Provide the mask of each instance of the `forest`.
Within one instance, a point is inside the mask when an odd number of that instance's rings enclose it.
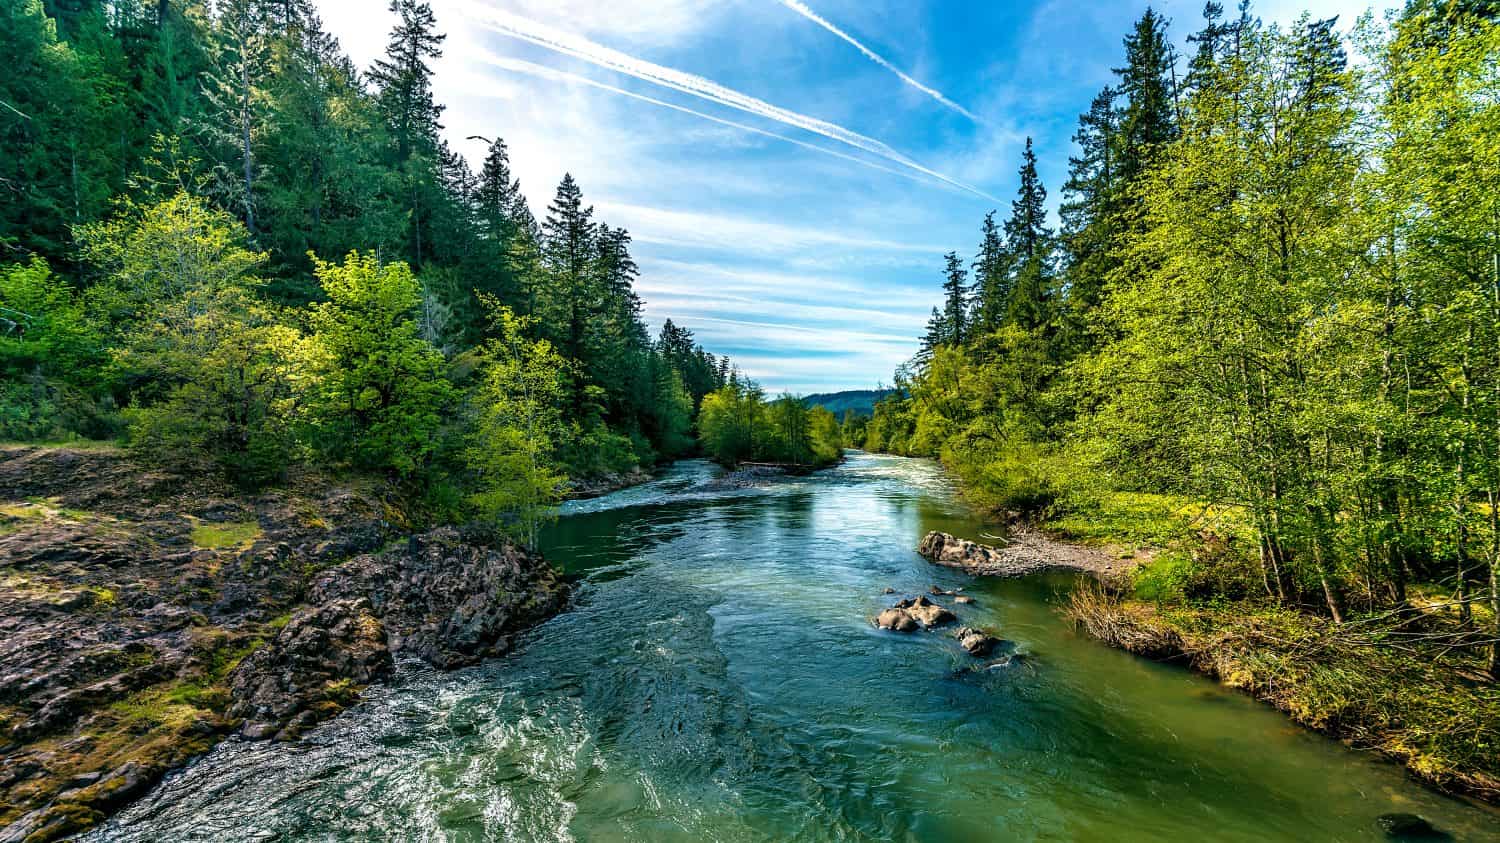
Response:
[[[899,388],[852,443],[876,451],[938,457],[962,478],[972,499],[990,509],[1034,515],[1073,537],[1124,537],[1169,548],[1135,575],[1135,597],[1174,606],[1231,606],[1234,622],[1286,608],[1324,618],[1404,656],[1500,678],[1500,102],[1500,3],[1414,0],[1387,20],[1366,15],[1346,41],[1337,21],[1304,17],[1284,28],[1210,2],[1185,58],[1177,54],[1164,17],[1148,10],[1124,39],[1123,62],[1079,119],[1055,228],[1029,141],[1019,166],[1020,187],[1007,219],[985,216],[974,259],[947,255],[941,305],[933,309],[921,353],[895,376]]]
[[[387,53],[365,72],[353,66],[305,0],[231,0],[210,4],[161,0],[22,0],[0,4],[0,50],[9,62],[0,90],[0,441],[120,440],[151,462],[222,466],[248,487],[278,481],[292,466],[314,465],[389,477],[438,521],[482,516],[525,538],[573,481],[618,475],[693,451],[697,408],[716,389],[751,390],[726,358],[706,352],[687,329],[668,321],[653,339],[643,319],[629,232],[597,219],[572,176],[563,177],[542,220],[534,218],[499,136],[476,171],[441,138],[443,107],[432,96],[433,65],[445,40],[428,3],[396,0]],[[799,460],[810,454],[805,410],[789,451]]]

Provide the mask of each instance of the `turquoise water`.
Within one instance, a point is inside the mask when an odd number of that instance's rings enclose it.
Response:
[[[1386,839],[1375,818],[1387,812],[1418,813],[1460,840],[1500,840],[1500,814],[1432,793],[1406,779],[1400,769],[1294,727],[1281,715],[1185,671],[1144,661],[1079,638],[1054,611],[1070,577],[981,582],[928,564],[910,550],[930,528],[974,537],[984,528],[959,506],[938,467],[923,461],[855,454],[844,467],[762,489],[716,492],[702,487],[717,472],[705,462],[681,462],[659,481],[592,501],[572,503],[544,539],[545,551],[578,580],[576,607],[524,637],[513,655],[450,675],[407,664],[399,680],[295,745],[230,741],[174,777],[90,838],[94,840],[732,841],[789,840],[1369,841]],[[958,607],[962,622],[994,628],[1030,659],[987,672],[941,633],[901,635],[874,630],[867,619],[890,602],[882,589],[923,592],[931,585],[966,588],[977,604]]]

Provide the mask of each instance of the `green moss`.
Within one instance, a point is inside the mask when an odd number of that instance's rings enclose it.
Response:
[[[263,534],[257,521],[216,523],[202,522],[195,525],[191,534],[192,544],[201,549],[217,549],[248,548]]]

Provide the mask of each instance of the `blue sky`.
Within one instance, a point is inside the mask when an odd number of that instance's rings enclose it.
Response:
[[[951,249],[971,257],[984,213],[1008,214],[1024,139],[1032,135],[1054,212],[1078,115],[1122,60],[1121,40],[1146,3],[977,0],[431,0],[447,40],[435,83],[449,140],[477,165],[485,146],[468,135],[502,136],[539,219],[564,172],[573,172],[598,218],[631,231],[652,330],[667,316],[691,329],[711,351],[726,353],[770,391],[804,393],[873,387],[913,354],[931,307],[940,297],[942,255]],[[319,0],[326,24],[362,68],[382,52],[393,19],[380,0]],[[1267,20],[1292,21],[1305,9],[1320,18],[1338,14],[1346,32],[1368,3],[1351,0],[1264,0],[1254,11]],[[1201,23],[1202,0],[1157,2],[1179,42]]]

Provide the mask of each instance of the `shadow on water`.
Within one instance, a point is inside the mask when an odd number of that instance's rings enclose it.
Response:
[[[579,583],[574,609],[535,629],[509,657],[449,675],[405,664],[399,680],[297,744],[230,742],[176,775],[90,840],[790,840],[1381,840],[1376,816],[1394,812],[1419,813],[1462,840],[1495,839],[1495,814],[1424,791],[1387,766],[1295,728],[1279,715],[1179,669],[1142,661],[1079,638],[1054,612],[1070,577],[981,582],[926,564],[910,550],[928,528],[976,536],[985,529],[958,505],[946,480],[931,463],[858,455],[842,467],[758,489],[704,492],[715,471],[704,463],[681,464],[653,484],[570,506],[544,537],[545,551]],[[959,608],[964,623],[996,629],[1024,659],[990,671],[937,632],[902,636],[874,630],[867,619],[890,602],[883,588],[917,594],[930,586],[964,587],[977,603]]]

